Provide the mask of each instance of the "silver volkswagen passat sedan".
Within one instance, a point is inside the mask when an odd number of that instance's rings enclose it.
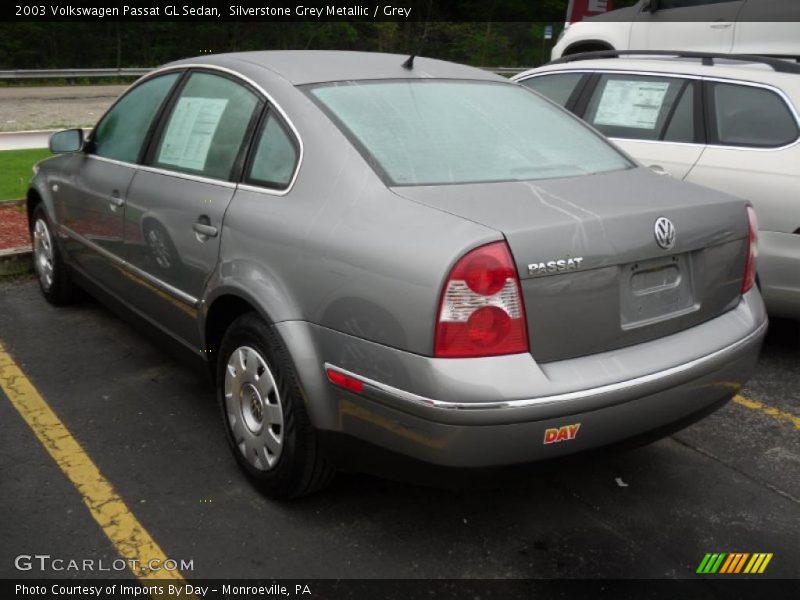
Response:
[[[27,195],[36,268],[43,293],[54,305],[69,301],[79,285],[146,320],[210,365],[228,440],[240,467],[272,498],[309,494],[331,480],[343,447],[354,442],[423,467],[499,467],[564,456],[688,423],[721,405],[739,390],[753,371],[767,324],[762,300],[754,284],[758,226],[746,201],[651,173],[609,143],[591,127],[534,92],[478,69],[431,59],[353,52],[277,51],[208,56],[171,63],[140,79],[113,105],[85,139],[81,129],[56,133],[50,145],[58,155],[39,164]]]

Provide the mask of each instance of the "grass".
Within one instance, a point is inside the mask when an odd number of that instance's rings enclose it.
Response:
[[[32,175],[32,166],[38,161],[51,155],[49,149],[27,149],[23,150],[0,151],[0,201],[15,200],[23,198],[27,190],[27,185]]]

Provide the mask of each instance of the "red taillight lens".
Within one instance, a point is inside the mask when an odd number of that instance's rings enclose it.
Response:
[[[749,223],[749,228],[747,244],[747,256],[742,287],[742,294],[746,293],[755,285],[757,264],[758,248],[758,223],[755,211],[752,207],[748,206],[747,212]]]
[[[527,329],[518,276],[506,242],[495,242],[475,249],[468,253],[457,262],[445,283],[441,299],[434,342],[434,357],[479,357],[528,352]]]

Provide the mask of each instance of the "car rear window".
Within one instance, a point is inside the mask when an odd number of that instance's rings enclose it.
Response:
[[[607,172],[632,167],[630,161],[579,120],[520,86],[500,83],[451,80],[384,80],[360,82],[344,82],[311,86],[309,92],[390,185],[424,185],[529,180]]]

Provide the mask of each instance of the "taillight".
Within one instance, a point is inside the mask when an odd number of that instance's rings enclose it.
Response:
[[[507,243],[501,241],[479,247],[469,252],[456,263],[443,287],[434,341],[434,357],[479,357],[528,352],[527,330],[519,280]]]
[[[747,256],[742,287],[742,294],[746,293],[755,285],[758,250],[758,223],[755,211],[751,206],[747,206],[747,212],[749,223],[749,227],[747,245]]]

